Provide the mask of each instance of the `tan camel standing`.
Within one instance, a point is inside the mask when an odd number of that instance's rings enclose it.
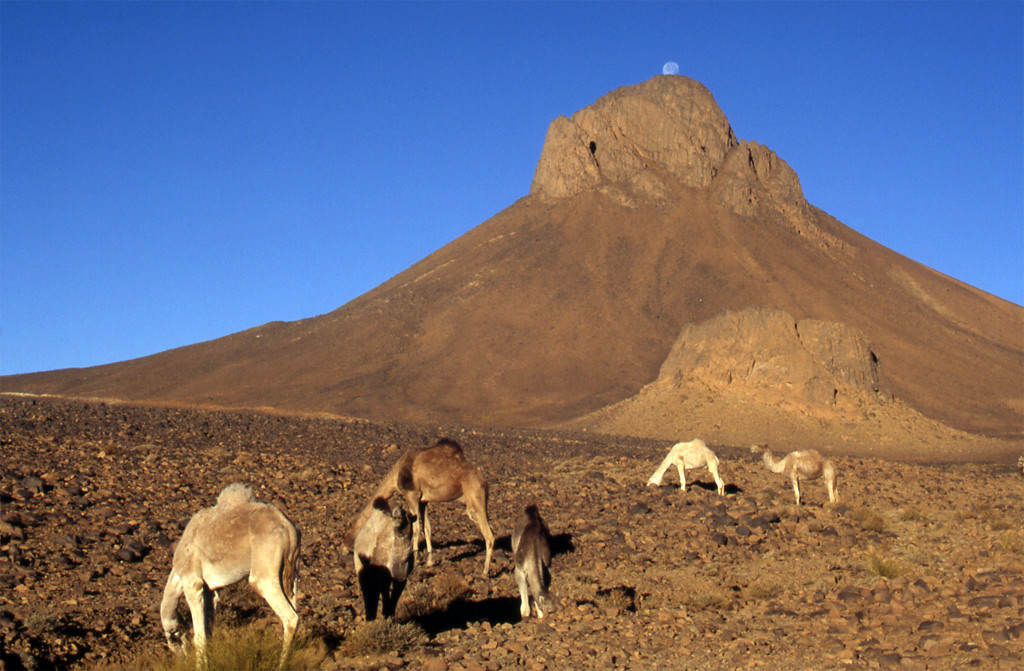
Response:
[[[797,505],[801,505],[801,496],[799,481],[804,480],[813,480],[824,478],[830,501],[834,503],[838,500],[836,485],[836,476],[833,464],[814,449],[789,452],[782,460],[776,460],[766,446],[759,446],[755,445],[750,447],[753,453],[761,453],[764,464],[773,472],[789,475],[792,484]]]
[[[343,549],[350,552],[358,532],[372,513],[374,500],[381,498],[387,499],[397,490],[405,499],[409,510],[415,517],[413,528],[413,546],[415,559],[418,560],[421,519],[428,553],[427,566],[433,566],[431,528],[426,505],[432,502],[448,502],[461,499],[465,503],[467,515],[477,524],[484,538],[486,550],[483,575],[487,577],[495,539],[487,520],[488,485],[477,468],[466,459],[460,446],[450,439],[442,438],[433,447],[417,448],[406,452],[384,478],[369,503],[350,526],[343,540]]]
[[[382,611],[385,618],[393,617],[400,597],[413,567],[412,519],[401,504],[390,507],[388,501],[382,498],[373,500],[371,515],[356,536],[354,543],[354,560],[357,577],[363,597],[367,622],[376,619],[378,602],[382,600]]]
[[[664,474],[674,464],[677,468],[680,481],[680,487],[684,492],[686,489],[686,481],[685,470],[706,467],[716,482],[718,494],[724,496],[724,483],[720,475],[718,458],[707,446],[702,440],[696,438],[689,442],[680,442],[671,447],[668,453],[655,472],[648,480],[648,485],[661,485]]]
[[[275,506],[257,502],[248,487],[234,482],[219,494],[216,505],[198,511],[188,523],[174,551],[172,568],[166,584],[160,609],[163,628],[169,646],[175,651],[183,650],[182,634],[176,611],[178,600],[184,594],[191,614],[197,668],[206,668],[206,639],[212,625],[211,593],[247,578],[281,620],[283,629],[283,642],[278,668],[282,667],[287,657],[299,618],[296,610],[300,535],[293,523]]]
[[[540,515],[536,505],[529,505],[518,521],[511,540],[513,553],[515,579],[520,593],[521,601],[520,613],[523,618],[529,617],[531,610],[530,603],[532,598],[538,619],[543,618],[545,611],[549,612],[556,604],[556,600],[550,593],[551,536]]]

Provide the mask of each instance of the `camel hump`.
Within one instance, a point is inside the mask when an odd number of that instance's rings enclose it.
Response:
[[[231,507],[255,501],[255,498],[249,487],[241,483],[236,482],[229,485],[222,490],[218,497],[216,506],[220,507]]]
[[[437,442],[432,449],[443,448],[453,453],[456,453],[462,456],[463,451],[460,445],[452,439],[446,437],[442,437]]]

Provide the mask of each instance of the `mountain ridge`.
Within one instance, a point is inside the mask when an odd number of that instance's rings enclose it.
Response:
[[[321,411],[391,420],[521,426],[554,426],[631,397],[654,380],[682,329],[728,312],[759,307],[783,310],[794,318],[843,323],[863,334],[881,361],[892,393],[925,415],[959,429],[1016,439],[1024,432],[1024,309],[909,260],[854,231],[804,199],[795,172],[766,146],[738,139],[705,87],[684,77],[661,77],[616,90],[570,117],[557,117],[549,128],[530,193],[478,226],[372,290],[332,312],[295,322],[268,324],[217,339],[126,362],[92,368],[4,377],[4,390]],[[667,134],[666,147],[649,147]]]

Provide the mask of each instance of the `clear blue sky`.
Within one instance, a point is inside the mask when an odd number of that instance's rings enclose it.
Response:
[[[450,3],[53,3],[0,2],[0,373],[13,373],[110,363],[210,339],[275,320],[294,320],[329,312],[386,280],[527,194],[549,121],[582,108],[613,89],[652,78],[668,60],[710,89],[739,137],[768,145],[797,171],[809,201],[897,252],[1019,304],[1024,303],[1024,3],[1008,3]]]

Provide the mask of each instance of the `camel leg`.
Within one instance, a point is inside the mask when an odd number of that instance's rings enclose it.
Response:
[[[529,597],[527,579],[524,571],[517,567],[514,570],[515,579],[519,590],[521,601],[520,609],[521,617],[525,618],[529,617],[530,613]]]
[[[390,585],[385,584],[383,592],[383,616],[386,618],[393,618],[397,609],[397,604],[406,584],[406,581],[400,581],[392,580]]]
[[[660,486],[664,475],[673,462],[673,455],[671,451],[661,463],[653,475],[649,479],[647,482],[648,485]]]
[[[686,485],[685,468],[684,463],[680,458],[676,463],[680,481],[680,489],[685,492],[686,490]]]
[[[791,475],[791,479],[795,497],[796,505],[801,505],[801,496],[798,479],[795,475]]]
[[[281,654],[277,668],[282,669],[286,660],[297,628],[299,618],[282,588],[280,580],[276,574],[252,581],[255,589],[265,600],[281,621],[283,630]]]
[[[485,541],[485,561],[482,575],[486,578],[489,574],[489,565],[492,557],[494,542],[494,536],[488,522],[486,510],[486,495],[480,487],[472,492],[465,492],[466,510],[467,514],[477,525]]]
[[[432,529],[427,510],[427,504],[423,503],[421,507],[423,519],[423,526],[427,552],[427,558],[426,567],[434,566],[432,542]]]
[[[197,669],[206,669],[208,665],[206,651],[208,624],[206,616],[206,603],[205,586],[201,580],[193,579],[184,585],[184,594],[191,614],[193,627],[193,641]]]
[[[430,539],[429,522],[425,521],[426,509],[426,504],[421,499],[420,494],[413,490],[407,490],[402,493],[406,500],[406,507],[409,512],[414,515],[412,539],[414,559],[414,564],[418,564],[419,560],[419,544],[421,529],[425,528],[425,532],[428,548],[430,547]]]
[[[709,461],[708,466],[709,471],[712,475],[716,484],[718,493],[720,496],[724,496],[724,482],[721,478],[717,461]]]
[[[830,502],[835,503],[838,499],[835,481],[836,480],[834,468],[832,467],[831,463],[827,463],[824,475],[829,495]]]
[[[360,586],[360,590],[363,598],[366,621],[372,621],[376,619],[381,593],[381,580],[374,567],[368,566],[357,572],[357,578]]]

